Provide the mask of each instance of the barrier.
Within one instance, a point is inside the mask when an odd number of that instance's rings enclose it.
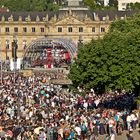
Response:
[[[24,75],[22,76],[28,77],[33,76],[33,72],[32,69],[26,69],[28,70],[23,70],[20,72]]]

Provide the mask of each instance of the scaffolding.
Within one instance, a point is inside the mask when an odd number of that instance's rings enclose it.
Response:
[[[41,67],[48,68],[60,68],[64,66],[62,65],[67,65],[67,66],[71,63],[73,59],[76,55],[77,51],[76,45],[72,42],[70,40],[58,38],[49,38],[45,37],[45,38],[38,39],[33,41],[32,42],[26,49],[23,58],[23,67],[24,69],[27,68]]]

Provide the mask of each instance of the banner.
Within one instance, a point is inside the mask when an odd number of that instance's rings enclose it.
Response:
[[[33,74],[32,70],[24,70],[22,71],[23,75],[23,76],[28,77],[34,76],[33,75]]]

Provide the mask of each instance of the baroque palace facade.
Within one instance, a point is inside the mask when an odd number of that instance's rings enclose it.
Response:
[[[135,13],[131,11],[118,12],[120,11],[91,11],[87,8],[77,7],[67,7],[55,12],[4,12],[0,13],[0,41],[1,55],[3,60],[5,60],[7,55],[8,59],[12,57],[12,46],[13,36],[16,35],[18,47],[17,52],[17,56],[22,58],[25,51],[26,46],[27,47],[35,40],[46,37],[53,38],[64,38],[69,40],[73,42],[77,45],[80,39],[83,43],[91,41],[89,40],[96,39],[99,37],[102,37],[108,30],[110,24],[113,20],[118,19],[124,19],[127,17],[131,16]]]

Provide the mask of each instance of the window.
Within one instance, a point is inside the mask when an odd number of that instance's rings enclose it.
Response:
[[[9,32],[9,27],[6,27],[5,30],[5,32]]]
[[[103,27],[101,27],[101,32],[105,32],[105,28]]]
[[[41,32],[44,32],[45,30],[42,26],[40,29]]]
[[[72,27],[68,27],[68,32],[72,32]]]
[[[18,32],[18,28],[16,26],[14,29],[14,32]]]
[[[35,27],[32,27],[32,32],[35,32]]]
[[[25,27],[23,27],[23,32],[27,32],[27,28]]]
[[[127,3],[122,3],[122,6],[125,6],[126,4]]]
[[[83,32],[83,27],[79,27],[79,32]]]
[[[58,27],[58,32],[62,32],[62,27]]]
[[[95,27],[92,27],[92,32],[95,32]]]

